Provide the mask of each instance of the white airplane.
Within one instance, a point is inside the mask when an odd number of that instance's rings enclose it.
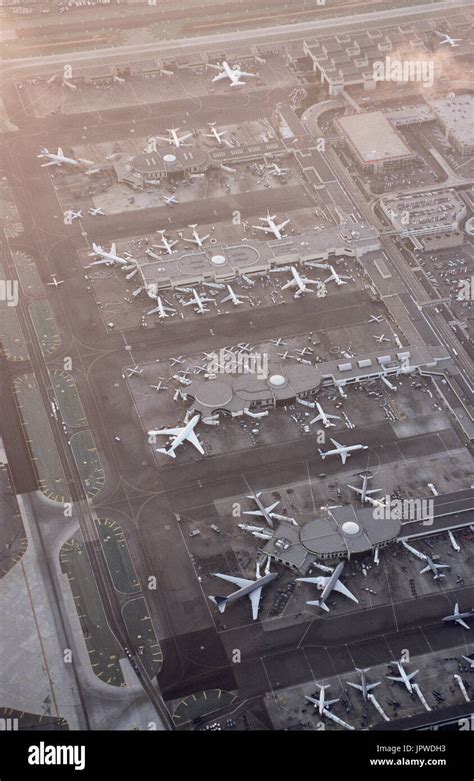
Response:
[[[174,205],[178,203],[175,196],[171,195],[172,196],[163,196],[165,203],[165,205],[172,207]]]
[[[82,210],[77,211],[77,212],[72,209],[65,213],[67,214],[71,221],[75,220],[76,219],[82,219],[83,215],[82,214]]]
[[[451,38],[448,34],[439,32],[440,31],[436,31],[437,35],[441,36],[444,40],[441,40],[440,45],[448,44],[451,47],[457,47],[462,40],[463,39],[455,39]]]
[[[379,681],[374,683],[368,684],[366,674],[370,668],[357,668],[356,666],[355,670],[359,673],[360,677],[360,684],[347,681],[350,686],[360,691],[361,691],[364,701],[367,701],[367,696],[371,690],[382,683]]]
[[[209,598],[218,608],[222,614],[225,610],[226,606],[244,596],[248,596],[251,602],[252,608],[252,615],[254,622],[258,617],[261,597],[263,588],[269,583],[279,576],[278,574],[270,572],[270,557],[268,557],[263,576],[261,575],[259,562],[257,562],[256,569],[256,580],[251,580],[227,575],[219,573],[213,573],[214,576],[225,580],[238,586],[238,590],[226,597],[218,596],[209,596]]]
[[[182,306],[187,306],[194,305],[196,313],[203,314],[210,311],[203,305],[206,303],[212,303],[216,304],[216,300],[202,296],[193,288],[192,290],[193,296],[190,301],[185,302]]]
[[[290,170],[286,168],[282,168],[277,165],[278,164],[274,162],[266,166],[271,169],[273,170],[270,171],[272,175],[277,176],[283,176],[285,172],[286,173]]]
[[[58,281],[55,274],[50,275],[53,281],[47,283],[47,285],[57,287],[64,283],[64,280],[60,280]]]
[[[290,269],[293,278],[283,285],[281,289],[284,290],[291,288],[297,288],[293,298],[299,298],[303,294],[307,292],[315,292],[308,287],[308,285],[316,285],[319,287],[320,283],[319,281],[313,280],[301,275],[295,267],[291,265]]]
[[[157,448],[156,451],[167,455],[176,459],[175,449],[187,440],[204,456],[205,452],[194,430],[200,419],[200,415],[194,415],[189,422],[183,426],[167,429],[152,430],[148,432],[148,436],[153,438],[157,435],[168,435],[173,437],[169,448]]]
[[[159,296],[156,297],[157,306],[150,310],[145,314],[148,316],[157,313],[160,319],[164,319],[169,317],[168,312],[172,313],[176,313],[176,309],[175,309],[164,304],[162,298]]]
[[[164,386],[162,380],[160,379],[157,385],[150,385],[151,388],[157,392],[164,390],[168,390],[168,386]]]
[[[99,207],[95,208],[90,208],[87,212],[92,216],[102,216],[106,215],[102,207]]]
[[[420,571],[420,574],[423,574],[429,571],[432,573],[435,580],[446,577],[444,573],[439,573],[438,570],[448,568],[450,568],[450,565],[444,564],[440,564],[435,562],[428,556],[426,556],[425,559],[427,563],[426,567]]]
[[[161,234],[161,239],[162,245],[168,254],[173,254],[173,248],[178,242],[178,240],[168,240],[165,235],[166,231],[164,230],[158,230],[157,232]]]
[[[394,676],[386,675],[387,679],[398,682],[403,683],[407,689],[409,693],[412,693],[413,689],[411,679],[420,671],[416,670],[411,673],[407,674],[401,662],[397,661],[396,664],[398,668],[400,675],[398,676]]]
[[[384,342],[388,342],[392,341],[388,338],[383,334],[378,336],[377,335],[373,335],[373,337],[376,341],[380,343]]]
[[[190,224],[189,227],[193,229],[192,234],[193,238],[183,238],[184,241],[197,244],[197,246],[202,247],[204,242],[209,238],[209,234],[205,236],[200,237],[196,229],[198,224]]]
[[[377,322],[375,323],[380,323],[383,319],[383,315],[377,315],[379,316],[373,315],[371,315],[369,320],[368,323]]]
[[[135,367],[129,367],[124,370],[127,372],[128,379],[129,377],[141,375],[143,373],[143,369],[140,369],[138,365],[133,366]]]
[[[335,449],[323,452],[318,448],[320,455],[323,460],[328,456],[336,455],[340,456],[343,464],[345,464],[347,459],[353,451],[362,450],[367,450],[368,446],[359,444],[347,446],[339,443],[335,439],[330,438],[332,443],[335,445]]]
[[[469,625],[463,620],[469,618],[474,618],[474,609],[466,612],[460,613],[459,610],[459,604],[456,602],[453,614],[449,616],[442,618],[442,622],[452,622],[457,623],[466,629],[470,629]]]
[[[316,407],[319,414],[308,423],[311,425],[316,422],[322,421],[325,428],[332,427],[336,425],[330,421],[333,420],[340,419],[340,416],[326,414],[320,404],[316,401]]]
[[[251,499],[256,503],[258,509],[250,511],[243,511],[243,515],[249,515],[254,516],[263,517],[270,526],[273,527],[273,518],[276,516],[273,512],[274,508],[280,503],[277,501],[272,504],[268,506],[263,505],[260,496],[262,495],[262,491],[251,494],[246,498]]]
[[[374,489],[368,490],[367,487],[369,479],[372,479],[372,475],[364,474],[359,475],[363,481],[362,488],[358,488],[348,484],[348,487],[352,489],[356,493],[360,496],[360,501],[363,503],[367,502],[375,506],[384,506],[384,502],[382,502],[372,497],[371,495],[379,492],[383,489]]]
[[[319,576],[307,578],[296,578],[297,581],[315,584],[322,592],[320,600],[307,601],[306,604],[311,605],[315,605],[329,613],[329,608],[326,603],[333,590],[337,591],[358,604],[358,599],[342,584],[339,578],[343,571],[345,566],[345,561],[341,561],[332,571],[332,574],[328,577]]]
[[[210,133],[203,134],[207,137],[214,138],[218,141],[219,145],[220,144],[222,143],[221,138],[229,131],[225,130],[221,131],[217,131],[215,125],[217,123],[208,123],[209,129],[210,129]]]
[[[474,668],[474,658],[473,660],[472,658],[465,656],[460,657],[465,660],[470,666],[471,670],[472,669]]]
[[[131,261],[120,257],[116,253],[116,244],[112,243],[110,251],[105,251],[100,245],[92,244],[93,250],[89,255],[92,256],[100,255],[101,260],[93,262],[90,266],[102,264],[110,265],[115,263],[124,266],[128,266]]]
[[[450,565],[443,564],[439,564],[435,562],[426,554],[414,548],[408,544],[405,540],[401,540],[403,546],[408,550],[414,555],[421,560],[427,562],[427,566],[422,570],[421,569],[420,574],[423,574],[429,571],[433,572],[434,579],[444,578],[446,576],[442,573],[438,573],[438,569],[450,568]]]
[[[349,276],[339,275],[336,271],[334,267],[330,265],[331,274],[328,278],[324,280],[324,285],[330,281],[335,281],[336,285],[340,286],[348,283],[344,280],[349,280],[353,279]]]
[[[220,64],[212,64],[208,63],[207,66],[220,71],[220,73],[211,79],[214,82],[227,78],[230,80],[230,86],[238,86],[246,84],[241,79],[241,77],[255,77],[255,74],[250,73],[243,71],[237,66],[231,67],[225,60]]]
[[[80,166],[81,164],[94,165],[94,162],[79,158],[78,160],[64,156],[62,148],[58,147],[57,154],[49,152],[47,148],[41,147],[40,154],[36,156],[41,159],[47,159],[49,162],[43,163],[41,167],[46,167],[54,165],[59,165],[66,164],[74,166]]]
[[[182,146],[191,146],[183,142],[194,135],[190,132],[182,136],[177,135],[179,128],[166,128],[167,132],[170,134],[168,138],[157,136],[158,140],[162,140],[178,148]]]
[[[271,216],[267,211],[267,216],[263,218],[258,218],[263,222],[267,222],[267,226],[251,226],[255,229],[260,230],[266,233],[272,233],[279,240],[283,238],[282,229],[290,222],[289,218],[278,225],[274,222],[276,215]]]
[[[326,700],[325,693],[326,689],[330,688],[330,685],[323,685],[316,683],[316,685],[320,691],[319,698],[309,696],[305,695],[305,700],[313,704],[315,708],[318,708],[319,715],[323,715],[324,709],[338,702],[340,698],[338,698],[331,700]]]
[[[249,300],[249,296],[240,296],[236,295],[231,286],[232,285],[227,285],[228,295],[221,300],[221,303],[225,303],[231,300],[235,307],[236,306],[244,303],[244,299]]]

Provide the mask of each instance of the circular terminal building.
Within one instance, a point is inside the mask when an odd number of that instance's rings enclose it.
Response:
[[[272,538],[265,545],[264,552],[275,560],[301,573],[305,573],[314,561],[335,561],[370,552],[380,549],[396,541],[401,529],[400,519],[385,517],[384,513],[374,513],[374,508],[366,508],[356,509],[350,505],[331,508],[327,515],[310,521],[299,528],[287,523],[279,525]]]

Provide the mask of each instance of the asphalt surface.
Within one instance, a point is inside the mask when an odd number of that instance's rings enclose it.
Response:
[[[223,319],[210,318],[173,324],[169,329],[139,329],[122,334],[106,334],[92,297],[88,294],[76,251],[86,247],[78,226],[65,226],[55,218],[59,209],[49,178],[36,159],[39,146],[82,143],[78,116],[35,120],[25,114],[11,84],[7,92],[7,104],[13,109],[20,133],[7,139],[4,172],[10,178],[26,234],[11,244],[35,256],[44,282],[53,271],[66,280],[60,291],[52,290],[49,296],[64,345],[54,361],[71,354],[82,401],[106,470],[107,482],[98,502],[122,508],[124,533],[139,553],[137,568],[142,582],[156,566],[147,552],[147,541],[137,523],[139,509],[147,500],[159,497],[160,517],[166,518],[179,508],[196,506],[196,496],[204,504],[222,496],[242,493],[242,472],[260,486],[301,479],[302,467],[311,459],[312,474],[342,472],[339,460],[322,462],[314,457],[315,444],[311,436],[284,446],[278,444],[222,457],[188,463],[185,470],[169,466],[157,472],[124,383],[119,380],[122,367],[130,364],[130,349],[135,360],[214,349],[239,341],[253,341],[348,323],[366,320],[367,300],[363,293],[342,293],[314,302],[309,298],[274,308],[252,312],[252,324],[236,312]],[[474,587],[462,587],[443,595],[435,595],[357,613],[357,620],[334,614],[283,629],[263,632],[259,624],[220,634],[213,627],[174,636],[173,597],[166,593],[149,594],[148,601],[154,624],[163,628],[164,667],[158,679],[163,698],[169,699],[205,688],[238,688],[242,697],[250,697],[303,680],[352,670],[354,662],[366,666],[396,658],[402,648],[410,648],[412,655],[459,644],[459,632],[438,622],[455,600],[473,604]],[[146,133],[164,129],[172,117],[180,118],[185,105],[197,126],[227,116],[255,116],[264,111],[260,95],[232,99],[213,95],[194,106],[189,100],[167,105],[159,128],[154,118],[157,107],[80,116],[87,128],[87,141],[120,138],[133,116]],[[117,608],[89,515],[83,504],[83,489],[62,432],[55,429],[55,439],[66,474],[80,510],[80,518],[97,584],[108,616],[123,645],[131,645]],[[460,445],[452,430],[397,443],[389,424],[346,433],[344,439],[369,443],[371,463],[391,463],[402,454],[411,458]],[[16,483],[28,488],[32,481],[24,444],[17,447],[14,436],[20,425],[12,410],[11,419],[1,424]],[[98,229],[102,242],[126,234],[130,225],[151,225],[151,215],[124,215],[121,227],[112,216]],[[49,389],[44,359],[33,346],[30,362],[38,377],[47,406]],[[117,450],[111,434],[126,418],[134,432],[126,450]],[[166,713],[158,692],[145,675],[138,656],[131,650],[147,693],[166,720]],[[25,365],[7,366],[0,362],[0,380],[5,388],[15,373],[25,372]],[[244,650],[242,665],[229,665],[227,652],[236,646]],[[33,340],[24,301],[21,308],[23,326]],[[346,467],[350,471],[363,460],[354,454]],[[176,532],[177,560],[182,544]],[[224,215],[224,202],[215,205]],[[166,218],[178,211],[166,209]],[[208,334],[211,326],[217,335]]]

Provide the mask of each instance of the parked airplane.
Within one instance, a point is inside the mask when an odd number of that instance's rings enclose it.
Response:
[[[319,698],[309,696],[305,695],[305,700],[313,704],[315,708],[318,708],[319,715],[323,715],[324,709],[338,702],[340,698],[338,698],[331,700],[326,700],[325,693],[326,689],[330,688],[330,685],[323,685],[316,683],[316,685],[320,691]]]
[[[173,458],[176,457],[175,451],[183,442],[188,441],[204,456],[205,452],[194,430],[200,419],[200,415],[194,415],[189,422],[182,426],[168,429],[152,430],[148,432],[148,437],[154,437],[157,435],[168,435],[172,437],[171,443],[169,448],[157,448],[156,451],[167,455]]]
[[[325,428],[336,426],[330,421],[333,420],[340,419],[340,416],[326,414],[320,404],[316,401],[316,407],[319,414],[310,421],[309,422],[310,426],[311,425],[316,422],[322,421]]]
[[[287,171],[288,173],[289,169],[280,167],[274,162],[273,162],[266,167],[273,169],[269,172],[275,176],[283,176]]]
[[[284,290],[291,288],[297,288],[293,298],[299,298],[303,294],[307,292],[315,292],[309,288],[308,285],[320,285],[319,281],[310,279],[305,276],[302,276],[294,266],[290,267],[292,278],[280,288]]]
[[[125,266],[129,265],[131,261],[116,255],[116,244],[112,243],[110,251],[106,252],[100,245],[92,244],[93,250],[89,255],[94,256],[100,255],[101,259],[90,264],[91,266],[101,264],[110,265],[116,263],[116,264]]]
[[[474,618],[474,609],[466,612],[460,613],[459,610],[459,604],[456,602],[453,614],[443,618],[442,619],[443,622],[452,622],[457,623],[466,629],[470,629],[469,625],[463,620],[469,618]]]
[[[320,455],[323,460],[328,456],[336,455],[340,456],[343,464],[345,464],[348,457],[350,457],[351,453],[355,451],[362,450],[367,450],[368,446],[359,444],[346,446],[337,442],[337,441],[331,438],[330,437],[330,441],[335,445],[335,449],[323,452],[318,448]]]
[[[173,195],[169,196],[162,196],[164,197],[165,205],[172,207],[174,205],[178,203],[175,196]]]
[[[358,475],[363,480],[362,488],[358,488],[348,484],[348,487],[352,489],[356,493],[360,496],[360,501],[363,503],[367,502],[375,506],[384,506],[384,502],[376,499],[371,496],[372,494],[380,492],[383,489],[372,489],[368,490],[367,487],[369,479],[372,479],[372,475],[369,475],[366,473]]]
[[[375,323],[380,323],[383,319],[383,315],[377,315],[379,316],[373,315],[371,315],[369,320],[368,323],[377,322]]]
[[[221,300],[221,303],[225,303],[231,300],[235,307],[236,306],[244,303],[244,299],[249,300],[249,296],[240,296],[236,295],[231,286],[232,285],[227,285],[227,289],[229,294]]]
[[[267,211],[267,216],[263,218],[258,219],[263,222],[267,222],[267,226],[251,226],[255,229],[260,230],[266,233],[272,233],[279,240],[283,238],[282,229],[290,222],[289,218],[278,225],[274,222],[276,215],[271,216]]]
[[[360,677],[360,684],[347,681],[350,686],[360,691],[361,691],[364,701],[367,701],[367,696],[371,690],[381,684],[380,681],[369,684],[367,681],[366,673],[369,672],[370,668],[359,668],[355,667],[355,670],[359,673]]]
[[[87,212],[92,216],[105,216],[105,213],[102,207],[98,207],[96,208],[90,208]]]
[[[413,690],[413,686],[411,682],[412,678],[414,678],[419,671],[417,669],[408,675],[401,662],[397,661],[396,664],[398,668],[400,675],[396,676],[386,675],[387,679],[398,682],[403,683],[407,689],[410,694]]]
[[[216,139],[220,145],[222,143],[221,138],[229,131],[225,130],[221,131],[217,131],[215,126],[215,122],[211,123],[208,123],[209,129],[210,129],[210,133],[205,133],[204,136]]]
[[[373,335],[373,337],[376,341],[380,343],[384,342],[388,342],[392,341],[388,338],[383,334],[379,336],[375,335]]]
[[[194,287],[192,290],[193,296],[190,300],[184,303],[183,306],[194,305],[196,313],[203,314],[210,310],[203,305],[206,303],[212,303],[216,304],[215,299],[208,298],[205,296],[201,296]]]
[[[178,148],[182,146],[191,146],[183,142],[194,135],[190,132],[182,136],[178,136],[178,132],[179,128],[167,128],[166,130],[169,134],[168,138],[157,136],[158,140],[162,140]]]
[[[332,265],[330,265],[331,274],[328,278],[324,280],[324,285],[330,281],[335,281],[336,285],[340,286],[348,283],[344,280],[349,280],[353,279],[349,276],[339,275],[336,271]]]
[[[320,600],[307,601],[306,604],[311,605],[315,605],[328,612],[329,608],[326,603],[333,590],[337,591],[358,604],[358,599],[342,584],[339,578],[343,571],[345,566],[345,561],[341,561],[332,571],[332,574],[328,577],[321,576],[306,578],[297,578],[298,581],[307,583],[316,584],[319,589],[323,591]]]
[[[159,318],[162,319],[169,317],[168,312],[172,313],[176,313],[176,309],[175,309],[164,304],[162,298],[159,296],[156,297],[157,306],[150,310],[145,314],[148,316],[157,313]]]
[[[450,568],[450,565],[443,564],[439,564],[435,562],[426,554],[414,548],[410,545],[404,540],[401,540],[402,545],[414,555],[421,560],[427,562],[427,566],[422,570],[420,571],[420,575],[430,571],[434,574],[434,579],[439,579],[446,576],[442,573],[438,573],[438,569]]]
[[[243,76],[248,77],[255,77],[255,74],[250,73],[243,71],[237,66],[231,67],[226,61],[222,61],[222,63],[212,64],[208,63],[207,66],[220,71],[220,73],[211,79],[214,82],[227,78],[230,80],[230,86],[238,86],[246,84],[241,79]]]
[[[451,47],[457,47],[462,40],[463,39],[454,39],[447,34],[446,33],[442,33],[438,31],[434,31],[445,40],[440,40],[440,45],[448,44]]]
[[[165,235],[166,231],[164,230],[158,230],[157,232],[161,234],[161,239],[162,245],[168,254],[173,254],[173,248],[178,242],[178,240],[168,240]]]
[[[140,369],[138,365],[133,366],[135,367],[129,367],[124,370],[127,372],[128,379],[129,377],[141,375],[143,373],[143,369]]]
[[[196,229],[198,224],[190,224],[189,227],[193,229],[192,234],[193,238],[183,238],[184,241],[197,244],[197,246],[202,247],[204,242],[209,238],[209,234],[205,236],[200,237]]]
[[[273,527],[273,518],[275,514],[272,512],[279,503],[279,501],[277,501],[268,506],[264,506],[260,498],[262,491],[254,493],[246,497],[253,500],[256,504],[258,509],[250,511],[244,511],[243,514],[248,515],[263,517],[270,526]]]
[[[423,574],[429,571],[433,574],[435,580],[446,577],[444,573],[439,573],[438,570],[441,569],[450,568],[450,565],[444,564],[440,564],[435,562],[428,556],[426,556],[425,559],[427,563],[426,567],[420,571],[420,574]]]
[[[259,562],[257,562],[256,569],[256,580],[251,580],[227,575],[219,573],[213,573],[213,575],[236,585],[239,589],[226,597],[218,596],[210,596],[209,598],[218,608],[222,614],[225,610],[226,606],[244,596],[248,596],[251,602],[253,621],[258,618],[261,597],[263,588],[269,583],[279,576],[278,574],[270,572],[270,557],[268,557],[263,576],[261,575]]]
[[[150,387],[154,390],[158,392],[164,390],[168,390],[168,386],[164,386],[161,379],[158,383],[157,385],[150,385]]]
[[[47,148],[41,147],[40,154],[36,157],[43,159],[47,159],[49,162],[43,163],[41,167],[46,167],[54,165],[59,165],[66,164],[74,166],[80,166],[81,164],[94,165],[94,162],[79,158],[78,160],[64,156],[63,149],[59,146],[56,154],[49,152]]]
[[[49,275],[52,277],[52,281],[47,283],[47,285],[57,287],[64,283],[64,280],[57,280],[55,274],[51,274],[53,275]]]
[[[83,215],[82,214],[82,210],[77,211],[77,212],[72,209],[67,212],[66,213],[70,220],[72,221],[76,219],[82,219]]]

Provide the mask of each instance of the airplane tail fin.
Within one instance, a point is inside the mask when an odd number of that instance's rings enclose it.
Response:
[[[174,451],[172,450],[166,450],[166,448],[157,448],[156,451],[167,455],[173,458],[176,458],[176,455]]]
[[[216,595],[214,596],[209,596],[209,598],[218,608],[220,612],[220,613],[224,613],[227,602],[227,597],[224,597]]]
[[[306,605],[307,604],[310,605],[314,605],[319,607],[327,612],[329,612],[329,607],[327,606],[325,602],[319,600],[315,600],[313,601],[307,601]]]

